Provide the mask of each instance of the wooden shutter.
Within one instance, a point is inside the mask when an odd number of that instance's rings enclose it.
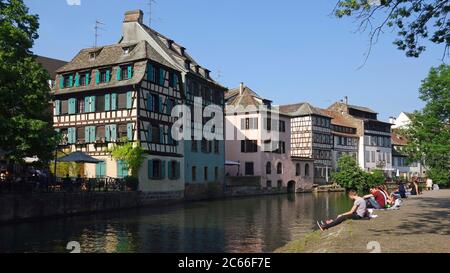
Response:
[[[89,86],[90,78],[90,73],[88,73],[90,72],[86,73],[85,81],[85,85],[88,86]]]
[[[164,179],[165,177],[166,161],[161,161],[160,168],[161,166],[160,175],[161,173],[160,178],[160,179]]]
[[[73,75],[70,75],[69,78],[69,87],[72,87],[73,85]]]
[[[113,111],[117,109],[117,95],[116,93],[112,93],[111,96],[111,110]]]
[[[95,77],[96,75],[95,81],[97,85],[100,83],[100,71],[98,70],[97,69],[96,73]]]
[[[61,104],[60,100],[55,100],[55,115],[60,115],[61,105]]]
[[[111,141],[116,141],[117,139],[117,126],[116,124],[112,124],[108,127],[110,127],[110,137]]]
[[[127,94],[127,98],[126,105],[127,109],[131,109],[132,107],[132,102],[133,96],[132,98],[133,94],[132,91],[128,91]]]
[[[60,84],[60,89],[63,89],[64,87],[64,76],[61,75],[59,78]]]
[[[109,82],[110,80],[111,72],[112,71],[108,69],[107,71],[106,69],[106,82]]]
[[[129,141],[132,141],[133,139],[133,123],[128,123],[127,126],[127,137]]]
[[[90,104],[90,112],[95,112],[96,110],[96,98],[95,96],[91,96],[90,99],[91,103]]]
[[[148,177],[149,179],[153,179],[154,178],[153,169],[153,160],[148,160]]]
[[[121,74],[122,70],[120,66],[119,68],[118,66],[117,71],[116,77],[117,81],[120,81],[121,79]]]
[[[132,67],[130,64],[127,68],[127,70],[128,76],[127,74],[129,80],[130,79],[132,78]]]
[[[89,128],[90,134],[90,142],[95,142],[96,138],[96,127],[94,126],[90,126],[90,130]]]
[[[148,111],[152,111],[152,112],[154,111],[153,106],[154,105],[153,102],[153,97],[149,92],[147,95],[147,109]]]
[[[110,108],[111,104],[111,95],[109,94],[105,94],[104,99],[105,97],[105,101],[104,105],[105,111],[110,111],[111,107]]]
[[[80,86],[80,77],[79,73],[76,73],[75,78],[75,86],[78,87]]]

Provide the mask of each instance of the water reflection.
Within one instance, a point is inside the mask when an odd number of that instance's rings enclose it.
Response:
[[[0,227],[0,252],[68,252],[65,245],[70,241],[78,241],[81,245],[81,252],[270,252],[299,236],[314,229],[315,220],[334,217],[351,206],[350,201],[342,193],[282,195],[191,203],[163,208],[150,208],[100,214],[92,216],[83,216],[40,222],[4,226]]]

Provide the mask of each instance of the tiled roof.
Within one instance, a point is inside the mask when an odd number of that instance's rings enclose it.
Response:
[[[355,109],[360,111],[367,112],[375,114],[379,114],[378,113],[367,107],[360,106],[354,105],[348,105],[348,108]]]
[[[145,59],[134,64],[133,77],[129,79],[118,81],[115,76],[117,72],[117,67],[113,67],[110,80],[108,83],[104,83],[96,84],[94,79],[95,75],[92,70],[90,76],[91,80],[89,86],[83,86],[67,88],[60,89],[59,84],[55,84],[55,86],[52,90],[52,94],[65,94],[81,92],[89,90],[98,90],[108,88],[113,88],[125,86],[129,86],[141,82],[145,75],[147,63]],[[59,79],[56,80],[59,82]]]
[[[302,102],[302,103],[283,105],[280,106],[280,112],[291,116],[299,116],[314,115],[318,115],[326,117],[330,117],[327,114],[322,112],[322,111],[306,102]]]
[[[336,111],[325,109],[320,109],[320,111],[329,116],[332,117],[331,124],[345,127],[354,128],[355,128],[354,123],[340,113]]]
[[[124,44],[116,44],[102,47],[82,49],[71,61],[56,71],[61,73],[103,67],[146,59],[150,59],[172,68],[175,68],[168,62],[155,50],[145,41],[138,42],[140,43]],[[133,48],[128,54],[124,54],[123,49],[127,47]],[[90,54],[96,52],[97,56],[92,61],[90,58]]]
[[[227,105],[234,106],[241,106],[245,107],[250,106],[257,106],[265,104],[263,103],[264,99],[261,97],[255,92],[248,87],[244,86],[243,89],[242,94],[240,94],[240,87],[233,89],[230,90],[225,93],[225,100]]]
[[[36,56],[36,58],[37,62],[41,64],[44,69],[46,69],[50,76],[53,81],[56,77],[56,71],[67,63],[66,61],[59,60],[42,56]]]
[[[393,131],[391,135],[391,140],[393,145],[396,145],[403,146],[408,144],[408,139],[400,134],[399,133],[398,131],[394,130]]]

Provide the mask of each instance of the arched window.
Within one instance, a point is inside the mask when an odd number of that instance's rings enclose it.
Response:
[[[280,161],[277,165],[277,174],[282,174],[283,170],[283,167],[281,162]]]
[[[301,168],[300,163],[297,163],[296,166],[296,176],[300,176],[301,174]]]
[[[307,164],[309,163],[305,164],[305,168],[304,172],[306,177],[309,177],[309,172],[310,172],[309,168],[309,164]]]
[[[271,174],[271,162],[267,162],[266,165],[266,174]]]

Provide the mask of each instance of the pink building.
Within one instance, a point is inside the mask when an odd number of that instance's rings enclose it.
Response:
[[[229,90],[225,95],[226,105],[226,131],[225,156],[227,161],[239,163],[239,166],[226,166],[226,176],[248,176],[257,177],[260,181],[261,188],[272,189],[276,188],[281,189],[283,188],[290,192],[308,191],[312,189],[313,183],[313,161],[305,158],[291,157],[290,117],[284,114],[279,113],[278,107],[272,107],[271,101],[263,98],[242,83],[239,88]]]

